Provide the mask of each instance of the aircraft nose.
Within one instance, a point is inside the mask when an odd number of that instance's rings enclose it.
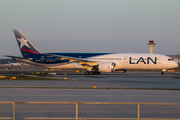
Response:
[[[175,61],[174,63],[174,67],[178,67],[178,65]]]

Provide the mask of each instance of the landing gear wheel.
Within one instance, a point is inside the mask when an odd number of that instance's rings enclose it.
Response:
[[[92,72],[93,75],[97,74],[95,73],[97,72]]]
[[[161,75],[165,75],[165,72],[161,72]]]
[[[87,71],[86,70],[85,75],[100,75],[100,72],[92,71]]]
[[[89,75],[89,71],[87,71],[86,70],[85,75]]]
[[[100,72],[96,72],[96,75],[100,75]]]
[[[89,75],[93,75],[93,72],[91,71],[90,70]]]

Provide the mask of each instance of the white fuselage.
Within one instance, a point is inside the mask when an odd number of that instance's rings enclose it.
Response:
[[[178,64],[169,57],[164,55],[159,54],[135,53],[137,54],[131,53],[114,53],[116,54],[111,54],[95,56],[86,58],[82,58],[83,60],[98,61],[98,63],[108,62],[112,62],[116,64],[115,67],[115,69],[169,69],[174,68],[178,66]],[[25,60],[27,61],[22,60],[18,60],[20,61],[35,65],[44,67],[49,68],[78,68],[76,69],[82,68],[86,68],[76,62],[72,62],[62,63],[50,64],[36,63],[31,61]],[[94,65],[92,62],[92,66]]]
[[[114,62],[116,64],[115,69],[168,69],[173,68],[178,66],[176,62],[174,61],[169,57],[164,55],[158,54],[130,54],[132,53],[126,54],[118,53],[116,54],[104,55],[96,57],[92,57],[88,59],[92,60],[96,60],[94,61],[100,60],[100,62]]]

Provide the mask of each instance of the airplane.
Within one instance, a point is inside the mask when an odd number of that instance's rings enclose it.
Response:
[[[9,61],[9,66],[22,66],[24,64],[18,63],[10,63]]]
[[[6,55],[6,57],[10,57],[15,60],[29,64],[37,66],[39,66],[47,68],[61,68],[80,69],[84,69],[88,70],[84,73],[87,75],[98,75],[102,72],[107,73],[112,73],[119,69],[125,71],[131,69],[162,70],[161,74],[164,75],[166,70],[169,69],[177,67],[178,65],[173,59],[168,56],[160,54],[144,53],[43,53],[38,50],[26,37],[20,30],[13,29],[19,48],[23,57],[21,57]]]

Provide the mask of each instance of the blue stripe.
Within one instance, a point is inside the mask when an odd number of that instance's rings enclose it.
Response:
[[[111,53],[48,53],[50,54],[59,55],[72,57],[81,58],[79,57],[83,58],[92,57],[102,55],[113,54]]]
[[[33,58],[33,59],[32,61],[37,63],[48,64],[64,63],[68,63],[70,61],[68,60],[61,60],[60,58],[47,56],[48,55],[36,54],[31,54],[23,57],[28,58]],[[102,55],[113,54],[111,53],[45,53],[48,54],[52,54],[62,56],[72,57],[79,58],[95,57],[96,56]]]

